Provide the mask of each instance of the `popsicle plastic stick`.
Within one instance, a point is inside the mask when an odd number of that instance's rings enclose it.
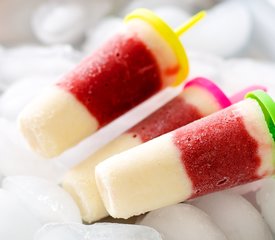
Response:
[[[230,100],[232,104],[236,103],[242,100],[246,95],[246,94],[255,90],[262,90],[266,92],[267,90],[268,89],[264,86],[258,85],[253,85],[244,89],[239,92],[235,93],[234,95],[230,97]]]
[[[175,30],[176,35],[179,37],[187,31],[194,25],[206,16],[206,11],[201,11],[195,15],[190,19],[177,28]]]
[[[265,119],[269,128],[271,134],[272,134],[274,140],[275,142],[275,103],[271,97],[263,91],[261,90],[257,90],[252,92],[251,92],[246,95],[246,98],[250,98],[254,99],[258,102],[261,107],[265,117]]]
[[[187,88],[196,85],[200,87],[202,87],[206,89],[213,94],[218,101],[221,107],[224,108],[225,108],[231,105],[231,102],[221,89],[215,84],[211,81],[207,79],[202,77],[197,77],[199,78],[194,79],[191,81],[187,82],[184,88]]]

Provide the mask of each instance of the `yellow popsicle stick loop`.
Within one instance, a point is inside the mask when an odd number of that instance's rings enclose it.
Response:
[[[189,20],[185,23],[174,30],[168,25],[159,17],[151,11],[146,9],[137,9],[125,17],[124,21],[127,23],[128,22],[134,19],[139,19],[144,21],[151,25],[162,37],[172,48],[177,59],[179,66],[179,70],[175,82],[171,85],[176,86],[180,84],[187,78],[189,71],[189,65],[187,56],[184,48],[179,38],[181,35],[193,26],[200,20],[205,17],[206,13],[204,10],[195,15]]]

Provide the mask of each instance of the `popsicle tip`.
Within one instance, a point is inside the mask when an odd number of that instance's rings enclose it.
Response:
[[[197,14],[192,17],[186,22],[182,24],[182,25],[175,29],[175,34],[179,37],[193,26],[198,22],[203,19],[206,15],[206,11],[203,10],[203,11],[198,12]]]

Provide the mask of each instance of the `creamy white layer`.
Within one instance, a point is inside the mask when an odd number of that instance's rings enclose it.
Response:
[[[80,209],[82,219],[86,222],[90,223],[96,221],[109,215],[104,206],[98,191],[97,187],[94,173],[96,165],[112,155],[119,153],[130,148],[138,145],[143,142],[137,137],[133,138],[131,134],[125,133],[113,141],[108,144],[104,147],[72,169],[67,172],[62,181],[62,185],[65,190],[70,193]]]
[[[197,108],[197,109],[202,116],[206,116],[211,114],[221,109],[221,107],[219,103],[212,93],[210,92],[206,89],[202,87],[195,86],[191,86],[187,88],[186,88],[182,94],[182,95],[186,102],[192,105]]]
[[[45,91],[36,99],[25,108],[19,117],[19,127],[32,148],[41,155],[48,158],[53,157],[58,155],[67,149],[73,146],[92,133],[98,128],[98,122],[87,110],[73,95],[58,87],[52,86]]]
[[[260,177],[272,174],[274,170],[273,161],[275,157],[275,146],[274,141],[266,123],[263,113],[259,104],[254,100],[249,98],[235,105],[236,107],[236,111],[240,111],[243,117],[246,129],[250,135],[257,141],[258,145],[258,154],[261,160],[261,164],[259,168],[257,173]]]
[[[128,218],[134,215],[138,215],[154,209],[177,203],[184,199],[188,198],[192,192],[192,184],[187,174],[182,165],[179,151],[172,141],[172,135],[168,133],[141,145],[133,148],[120,154],[114,156],[97,165],[96,170],[96,177],[97,185],[105,206],[110,215],[116,218]]]

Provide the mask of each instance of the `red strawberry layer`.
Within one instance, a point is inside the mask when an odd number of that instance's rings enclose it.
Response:
[[[193,185],[193,192],[192,197],[194,197],[212,192],[221,190],[258,179],[257,171],[261,163],[259,156],[257,155],[258,145],[255,139],[250,136],[245,127],[243,119],[240,113],[232,106],[226,109],[178,130],[173,134],[173,141],[180,151],[182,163]]]
[[[100,49],[84,60],[70,73],[63,78],[57,85],[73,94],[89,111],[98,121],[100,126],[105,125],[151,96],[160,90],[162,85],[159,68],[155,58],[150,51],[140,39],[134,36],[128,37],[120,34],[115,36],[109,41],[103,45]]]
[[[166,104],[161,108],[155,112],[138,124],[129,130],[128,129],[128,133],[132,133],[134,137],[139,136],[142,142],[146,142],[161,135],[171,131],[203,117],[199,112],[193,105],[186,103],[184,99],[180,95]]]

